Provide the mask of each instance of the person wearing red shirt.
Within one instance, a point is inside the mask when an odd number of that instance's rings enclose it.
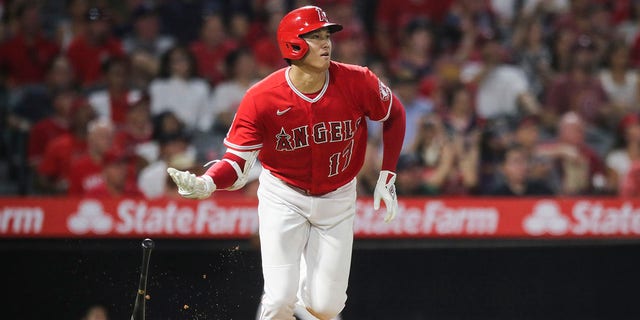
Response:
[[[379,54],[384,57],[389,57],[393,55],[401,40],[401,34],[408,22],[417,18],[423,18],[436,23],[441,23],[454,2],[453,0],[441,0],[437,1],[423,0],[380,0],[377,5],[376,12],[374,39]],[[473,2],[483,2],[481,0],[475,1]]]
[[[110,150],[103,156],[102,178],[100,183],[85,192],[85,196],[96,198],[121,197],[142,197],[142,193],[137,188],[135,181],[129,174],[129,159],[126,154],[116,148]]]
[[[67,54],[74,68],[78,81],[86,88],[96,85],[102,78],[102,65],[111,58],[124,56],[124,52],[120,41],[110,34],[110,26],[108,17],[103,10],[93,7],[87,13],[88,26],[85,33],[77,35],[68,46]]]
[[[554,140],[540,144],[536,148],[534,152],[536,157],[553,163],[553,172],[546,180],[555,180],[557,194],[566,196],[585,195],[592,195],[603,191],[606,183],[605,176],[605,166],[598,153],[587,144],[586,135],[587,123],[577,112],[569,111],[561,116],[558,126],[557,136]]]
[[[141,93],[129,87],[129,61],[125,58],[117,57],[106,61],[103,65],[103,70],[105,77],[106,88],[91,93],[88,97],[90,103],[98,115],[109,119],[118,127],[124,125],[127,112],[132,104],[137,102],[141,97]]]
[[[66,193],[68,188],[69,180],[69,176],[72,161],[86,152],[87,148],[86,135],[87,137],[87,124],[93,119],[95,114],[84,98],[74,102],[71,113],[70,132],[62,135],[51,141],[47,146],[42,160],[37,168],[38,180],[38,186],[44,193]]]
[[[37,168],[40,161],[50,141],[61,135],[65,134],[69,132],[69,120],[71,116],[71,111],[76,95],[75,90],[67,89],[56,93],[53,99],[54,114],[37,122],[31,129],[29,134],[28,151],[28,159],[31,166]]]
[[[0,45],[0,69],[5,70],[8,75],[8,84],[13,87],[43,82],[49,65],[53,60],[60,50],[58,46],[43,35],[40,22],[40,6],[26,2],[19,5],[17,12],[19,29],[15,35]]]
[[[87,132],[87,152],[78,158],[72,161],[69,176],[69,184],[68,195],[81,195],[102,183],[103,158],[109,149],[113,148],[113,141],[115,129],[112,123],[108,119],[100,118],[89,122]]]
[[[125,120],[123,125],[117,128],[114,144],[129,153],[137,153],[136,149],[141,145],[151,142],[153,131],[153,125],[150,114],[149,98],[144,97],[129,108],[125,116]]]
[[[266,34],[258,38],[251,46],[257,63],[257,67],[258,75],[262,77],[266,76],[278,69],[285,67],[287,65],[279,53],[278,44],[276,40],[276,34],[279,22],[283,15],[280,11],[274,11],[269,14],[265,29],[267,30]]]
[[[622,178],[622,180],[619,194],[621,197],[636,198],[640,197],[640,162],[636,161],[631,164],[630,170]]]
[[[206,79],[212,87],[224,79],[223,64],[225,56],[237,47],[237,43],[231,39],[227,39],[225,29],[222,17],[218,15],[210,15],[205,18],[201,31],[200,39],[192,43],[189,48],[195,57],[197,62],[199,76]]]
[[[356,176],[363,165],[367,143],[367,119],[383,122],[383,157],[381,169],[374,193],[373,208],[378,209],[383,199],[387,210],[386,223],[394,218],[398,207],[395,189],[395,170],[405,130],[405,115],[403,106],[386,85],[367,68],[331,61],[332,44],[330,35],[343,29],[341,25],[330,22],[322,9],[314,6],[305,6],[292,11],[282,18],[277,33],[280,53],[292,66],[276,71],[249,89],[241,102],[232,125],[224,141],[227,151],[221,160],[216,162],[201,176],[170,168],[166,169],[179,188],[178,192],[186,198],[205,199],[218,189],[235,190],[245,186],[253,163],[258,157],[263,168],[259,178],[258,201],[259,228],[264,282],[264,294],[261,304],[260,319],[293,319],[295,313],[306,318],[312,315],[320,319],[333,319],[344,309],[350,267],[356,200]]]

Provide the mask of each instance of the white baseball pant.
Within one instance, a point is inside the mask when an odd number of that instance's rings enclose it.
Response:
[[[293,320],[296,303],[300,307],[307,308],[322,319],[331,319],[337,316],[344,307],[347,297],[346,292],[350,270],[356,198],[356,179],[330,193],[320,196],[308,196],[293,189],[263,168],[258,191],[259,203],[258,207],[264,289],[260,320]],[[306,267],[301,277],[301,259],[304,255]],[[297,301],[298,295],[301,301]]]

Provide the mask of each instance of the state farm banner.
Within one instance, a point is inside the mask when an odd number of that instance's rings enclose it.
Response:
[[[460,198],[450,199],[420,198],[399,200],[400,210],[394,221],[386,224],[383,220],[384,210],[373,211],[372,199],[358,199],[355,233],[357,238],[636,238],[640,239],[640,200],[624,200],[612,198],[530,199]],[[149,236],[160,238],[247,238],[257,231],[257,201],[245,199],[227,199],[221,197],[203,201],[175,200],[152,201],[141,199],[83,199],[61,198],[0,198],[0,238],[137,238]]]

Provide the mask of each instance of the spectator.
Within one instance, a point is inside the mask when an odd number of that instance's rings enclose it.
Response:
[[[102,172],[105,155],[109,149],[114,148],[113,141],[115,129],[111,121],[104,118],[100,118],[89,122],[87,132],[87,149],[85,153],[77,158],[72,160],[69,178],[69,184],[68,195],[80,196],[102,184]]]
[[[110,19],[104,10],[96,7],[91,7],[87,12],[85,17],[88,22],[86,32],[76,35],[69,45],[67,53],[76,73],[77,78],[84,88],[90,88],[98,84],[102,77],[102,65],[106,60],[125,55],[120,40],[111,35],[110,24]]]
[[[17,186],[26,193],[32,181],[31,177],[32,169],[36,168],[49,141],[68,129],[68,119],[63,119],[66,107],[64,105],[70,103],[70,99],[57,99],[68,95],[63,93],[72,93],[73,73],[67,59],[59,55],[48,67],[45,83],[34,85],[25,86],[19,93],[13,96],[18,100],[13,105],[10,103],[5,117],[4,110],[0,111],[0,117],[5,125],[4,138],[2,142],[6,142],[4,153],[11,170],[11,175],[17,178]],[[38,124],[37,129],[31,126]]]
[[[618,140],[614,149],[606,156],[605,161],[607,172],[607,184],[611,193],[618,193],[623,190],[622,186],[625,182],[625,178],[631,169],[633,163],[640,162],[640,117],[637,112],[632,112],[623,117],[618,127],[617,134]]]
[[[153,131],[153,124],[150,115],[150,107],[148,98],[144,97],[129,108],[125,117],[125,121],[123,125],[117,128],[115,136],[115,144],[120,147],[129,155],[135,155],[142,158],[147,162],[154,161],[157,156],[157,150],[153,145],[152,137]]]
[[[432,30],[432,26],[425,20],[420,19],[416,19],[409,22],[404,30],[398,53],[392,57],[390,64],[392,73],[401,77],[411,76],[420,79],[430,74],[433,70],[434,59],[433,55],[435,51],[435,38]]]
[[[26,1],[19,4],[16,13],[18,21],[16,32],[12,37],[0,45],[0,72],[4,71],[7,75],[7,86],[11,88],[20,87],[29,84],[36,84],[44,81],[47,68],[51,63],[59,52],[59,47],[52,41],[46,38],[41,30],[40,7],[36,2],[30,2]]]
[[[417,128],[415,140],[404,153],[411,153],[417,155],[423,168],[421,176],[425,184],[432,194],[442,194],[446,184],[454,168],[455,162],[455,151],[439,116],[434,113],[422,118]]]
[[[335,44],[332,49],[337,61],[364,66],[368,59],[369,48],[368,35],[362,17],[356,9],[357,1],[351,0],[326,0],[322,1],[318,1],[316,5],[322,7],[328,16],[332,17],[333,22],[343,25],[343,31],[331,35],[332,41]]]
[[[479,140],[480,153],[479,170],[479,190],[488,190],[497,184],[496,177],[502,163],[503,158],[507,148],[514,143],[514,135],[512,120],[502,117],[486,121],[483,125]]]
[[[283,12],[278,10],[269,11],[265,28],[266,30],[266,34],[256,40],[252,47],[256,58],[258,75],[261,78],[268,75],[272,72],[276,70],[287,66],[285,60],[281,57],[276,39],[276,33],[279,23],[283,16]]]
[[[161,113],[152,117],[153,127],[153,134],[152,138],[157,141],[161,141],[162,137],[173,135],[180,135],[184,134],[185,130],[185,126],[183,122],[173,113],[169,111],[165,111]]]
[[[190,150],[190,142],[187,136],[181,133],[162,136],[159,140],[160,150],[159,157],[156,161],[152,162],[141,170],[137,180],[137,184],[139,189],[147,199],[155,199],[166,195],[167,180],[168,176],[167,172],[168,164],[173,163],[185,167],[183,170],[194,169],[196,160],[194,154]]]
[[[639,97],[640,92],[639,88],[640,84],[637,71],[629,64],[629,49],[623,42],[614,42],[610,45],[605,67],[599,71],[599,80],[607,96],[607,100],[611,103],[611,113],[608,114],[609,121],[614,123],[607,123],[608,127],[614,127],[627,112],[640,112]]]
[[[471,92],[462,86],[460,76],[461,68],[461,64],[457,62],[454,58],[448,56],[437,60],[434,66],[434,72],[430,75],[422,79],[420,86],[420,92],[431,99],[434,103],[435,108],[438,112],[442,112],[450,107],[451,98],[460,87],[463,90]],[[474,109],[472,100],[474,96],[469,96],[470,109]],[[475,117],[475,110],[473,110],[473,114]]]
[[[231,17],[229,19],[229,31],[231,38],[237,45],[242,47],[251,45],[255,39],[253,39],[251,22],[248,13],[239,10],[235,10],[231,13]]]
[[[163,57],[159,77],[150,84],[149,92],[151,101],[151,113],[155,116],[165,111],[169,111],[175,114],[186,126],[189,131],[208,131],[210,123],[208,117],[208,101],[210,88],[207,82],[197,77],[197,67],[193,56],[185,47],[174,47],[165,53]]]
[[[545,196],[553,195],[552,189],[541,180],[532,180],[529,172],[530,168],[526,150],[518,145],[514,145],[507,148],[504,155],[504,159],[501,168],[502,181],[489,192],[490,195],[497,196]]]
[[[210,119],[214,122],[213,127],[216,132],[223,135],[228,131],[238,106],[246,91],[254,84],[258,81],[255,65],[255,60],[252,52],[245,48],[239,48],[229,53],[225,58],[225,68],[228,80],[221,83],[214,89],[212,93],[210,106],[214,114]]]
[[[452,95],[449,99],[449,108],[443,116],[443,122],[453,148],[455,155],[454,164],[445,193],[449,194],[468,194],[474,191],[479,182],[480,138],[480,130],[478,127],[477,119],[472,109],[470,96],[463,86],[458,86],[453,89]]]
[[[377,53],[381,56],[387,58],[392,57],[395,53],[395,49],[399,47],[401,37],[400,33],[406,26],[409,21],[419,18],[425,19],[434,22],[442,22],[449,9],[455,1],[450,0],[436,1],[389,0],[380,0],[377,5],[376,16],[373,34]]]
[[[635,198],[640,197],[640,162],[634,161],[630,169],[624,177],[623,177],[620,194],[623,197],[631,197]]]
[[[531,93],[538,99],[544,98],[544,90],[553,76],[551,65],[551,52],[545,43],[543,22],[537,16],[532,18],[523,20],[516,24],[516,30],[512,40],[515,53],[515,61],[524,72],[531,89]]]
[[[546,94],[545,108],[542,114],[546,126],[553,127],[561,115],[569,111],[573,111],[579,114],[582,119],[590,126],[599,126],[604,125],[600,122],[607,117],[606,113],[608,101],[606,93],[594,73],[595,63],[595,47],[590,38],[582,36],[573,44],[571,60],[568,72],[559,74],[550,84]]]
[[[359,65],[364,66],[367,64],[367,56],[366,37],[362,30],[346,30],[344,29],[340,32],[332,35],[332,41],[339,44],[334,47],[334,53],[336,57],[335,60],[344,63]]]
[[[604,175],[604,165],[595,151],[587,145],[585,136],[586,124],[576,112],[568,112],[562,116],[559,124],[557,140],[539,145],[536,151],[537,156],[546,157],[553,161],[557,175],[561,179],[555,184],[558,184],[557,193],[564,195],[580,195],[593,194],[600,191],[604,188],[606,183]]]
[[[99,117],[103,117],[109,119],[118,127],[124,125],[126,115],[131,105],[138,101],[141,97],[141,93],[137,90],[131,88],[129,82],[129,61],[125,58],[118,57],[110,59],[104,63],[102,69],[105,76],[106,84],[106,88],[92,92],[88,97],[90,103]]]
[[[160,34],[160,30],[159,19],[157,10],[148,4],[142,3],[133,10],[132,16],[133,32],[124,38],[123,43],[123,48],[126,53],[131,54],[136,51],[143,51],[158,59],[168,50],[175,45],[175,40],[169,36]]]
[[[463,85],[458,85],[452,87],[445,98],[445,109],[443,113],[443,121],[446,128],[450,135],[455,135],[466,136],[477,130],[478,122],[474,112],[470,93]]]
[[[574,43],[576,43],[577,35],[573,30],[567,29],[561,29],[554,32],[551,45],[552,51],[552,64],[551,62],[552,70],[556,73],[566,73],[572,64]]]
[[[399,157],[396,170],[397,177],[396,178],[396,191],[399,196],[421,196],[438,194],[438,190],[429,186],[423,178],[424,167],[421,166],[419,158],[414,153],[404,153]]]
[[[56,37],[57,42],[64,52],[66,51],[70,43],[76,36],[85,32],[87,27],[86,13],[89,8],[89,1],[85,0],[70,0],[66,2],[66,8],[67,16],[57,22]]]
[[[29,134],[28,153],[28,157],[29,163],[32,168],[37,168],[44,154],[48,144],[57,137],[69,132],[69,122],[71,118],[71,111],[74,100],[77,96],[76,92],[69,89],[57,91],[53,98],[53,103],[54,113],[50,116],[39,121],[32,127]]]
[[[46,75],[46,82],[39,84],[30,85],[23,88],[13,104],[10,103],[11,111],[8,118],[8,126],[22,131],[28,131],[31,126],[36,122],[51,115],[54,111],[53,103],[53,99],[57,92],[70,90],[74,88],[73,75],[73,71],[67,58],[63,56],[57,56],[47,68]]]
[[[539,118],[534,116],[520,118],[514,132],[512,144],[518,145],[521,150],[525,153],[528,164],[529,178],[533,180],[547,180],[552,181],[557,180],[553,175],[553,163],[544,158],[537,155],[536,150],[542,142],[542,131]]]
[[[482,46],[482,63],[478,66],[468,65],[463,69],[462,79],[469,85],[477,89],[475,103],[478,116],[484,119],[493,119],[504,116],[511,117],[516,117],[522,114],[535,114],[539,112],[538,100],[531,94],[525,75],[520,68],[502,63],[503,49],[500,43],[494,38],[487,38]]]
[[[620,36],[626,44],[628,46],[633,48],[636,41],[637,41],[640,29],[640,2],[636,1],[630,1],[626,4],[631,8],[625,8],[624,12],[628,14],[621,23],[618,24],[616,28],[616,34]],[[616,4],[625,4],[625,2],[620,1],[616,1]],[[635,59],[633,62],[637,62]]]
[[[200,34],[200,39],[192,43],[189,48],[195,57],[197,64],[197,71],[199,76],[207,80],[211,86],[215,86],[224,79],[223,66],[224,57],[231,51],[237,47],[237,43],[231,39],[227,38],[227,33],[222,16],[217,14],[213,14],[205,17]]]
[[[107,309],[104,306],[100,305],[95,305],[91,307],[90,307],[82,318],[81,320],[109,320]]]
[[[130,159],[121,151],[116,148],[112,148],[104,155],[103,159],[102,178],[101,183],[90,189],[85,192],[87,197],[105,198],[114,197],[139,197],[143,195],[138,189],[135,182],[135,177],[131,175],[130,166]]]
[[[613,116],[612,108],[608,97],[601,83],[595,73],[595,46],[588,37],[583,36],[578,39],[573,48],[573,56],[568,72],[558,75],[550,85],[547,91],[545,106],[541,114],[543,123],[547,130],[553,131],[557,124],[558,118],[565,113],[572,111],[578,114],[585,123],[587,142],[602,158],[609,149],[613,141],[613,137],[610,132],[611,126],[617,117]]]
[[[141,91],[147,91],[148,88],[153,79],[158,75],[160,66],[160,60],[146,52],[142,50],[137,50],[129,54],[130,66],[130,82],[131,88]]]
[[[71,168],[71,162],[75,159],[79,157],[87,151],[87,125],[95,116],[94,111],[85,99],[79,98],[73,103],[71,113],[70,132],[62,135],[54,139],[47,145],[43,158],[38,167],[38,175],[36,185],[41,192],[57,194],[67,192],[69,185],[69,176]]]
[[[489,6],[488,1],[458,0],[451,3],[450,8],[446,13],[443,23],[444,34],[442,38],[442,46],[444,50],[454,53],[454,57],[459,61],[477,61],[479,58],[478,45],[482,43],[481,39],[496,38],[500,35],[497,17]]]
[[[410,146],[416,143],[418,132],[418,128],[422,119],[434,111],[433,103],[427,98],[421,95],[418,90],[419,80],[415,75],[407,75],[396,77],[392,83],[392,90],[405,107],[406,119],[406,128],[403,143],[403,152],[406,152]]]

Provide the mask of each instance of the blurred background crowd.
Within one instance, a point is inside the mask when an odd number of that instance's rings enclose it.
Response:
[[[0,0],[0,120],[2,124],[0,147],[0,195],[135,196],[154,198],[178,196],[167,177],[166,166],[203,173],[203,164],[224,154],[222,141],[244,92],[258,80],[285,65],[274,38],[279,20],[290,9],[311,3],[323,7],[332,21],[343,24],[344,30],[333,35],[333,60],[367,66],[392,88],[407,110],[407,130],[398,167],[397,190],[401,196],[535,195],[587,195],[640,196],[640,81],[636,70],[640,65],[640,0],[328,0],[310,1],[278,0],[72,0],[60,1]],[[372,194],[381,161],[381,125],[370,122],[367,159],[359,178],[360,195]],[[233,195],[254,196],[258,166],[251,175],[253,183]]]

